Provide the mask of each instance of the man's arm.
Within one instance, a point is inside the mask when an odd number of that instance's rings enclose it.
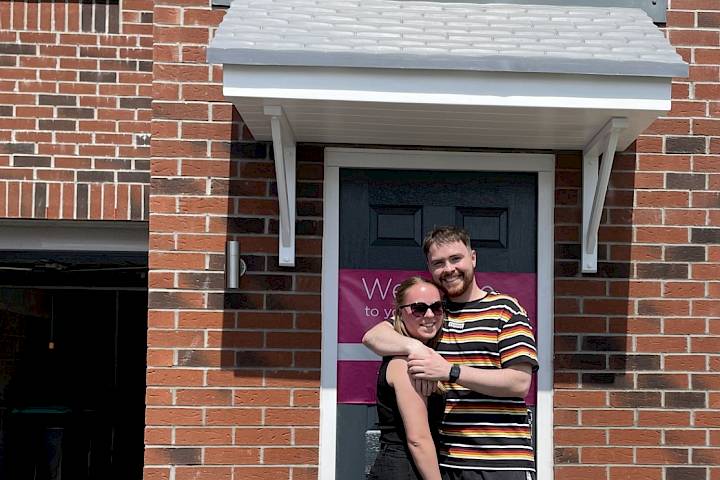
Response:
[[[417,339],[404,336],[395,331],[388,321],[382,321],[366,332],[362,339],[362,343],[368,348],[378,355],[382,356],[413,355],[417,358],[426,358],[435,352]],[[436,388],[436,382],[430,381],[426,381],[418,378],[412,380],[415,390],[425,396],[429,396]]]
[[[497,397],[516,397],[521,398],[526,396],[530,388],[532,367],[529,363],[520,363],[499,369],[484,369],[467,366],[460,366],[460,375],[456,383],[476,392]],[[450,369],[452,365],[434,350],[431,355],[423,357],[410,354],[408,358],[409,372],[414,379],[441,381],[448,381]]]
[[[434,351],[418,340],[413,338],[404,336],[395,331],[388,321],[382,321],[373,327],[365,333],[362,339],[362,343],[368,348],[378,355],[382,356],[399,355],[406,356],[412,354],[419,356],[425,356]]]

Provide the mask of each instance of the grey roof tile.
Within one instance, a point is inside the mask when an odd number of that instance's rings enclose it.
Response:
[[[687,75],[687,66],[643,10],[622,8],[455,3],[387,0],[234,0],[208,50],[208,59],[214,63],[376,68],[403,68],[657,76],[664,77]]]

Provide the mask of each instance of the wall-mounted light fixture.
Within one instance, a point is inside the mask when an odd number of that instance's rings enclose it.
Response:
[[[240,253],[239,242],[236,240],[229,240],[226,245],[226,263],[225,270],[226,288],[231,289],[239,288],[239,280],[245,273],[247,269],[245,262],[240,257]]]

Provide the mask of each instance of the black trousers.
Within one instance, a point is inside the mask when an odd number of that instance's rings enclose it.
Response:
[[[534,480],[535,477],[533,472],[521,471],[488,471],[441,468],[441,475],[443,480]]]
[[[367,478],[369,480],[420,480],[421,478],[407,449],[404,445],[386,444],[381,444],[379,452]]]

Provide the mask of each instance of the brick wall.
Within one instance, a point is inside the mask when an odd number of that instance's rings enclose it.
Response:
[[[322,185],[321,148],[300,148],[298,268],[285,269],[277,267],[277,206],[270,146],[252,142],[221,93],[222,71],[205,63],[205,47],[223,14],[202,2],[187,1],[155,5],[155,75],[153,88],[150,313],[145,480],[185,479],[312,478],[316,476],[318,411],[320,238]],[[693,64],[690,78],[675,81],[673,111],[641,136],[633,150],[617,156],[601,231],[599,274],[579,274],[579,254],[581,157],[577,154],[558,154],[556,209],[555,467],[557,479],[719,480],[720,407],[719,336],[720,256],[718,220],[720,169],[716,154],[720,146],[716,115],[720,92],[718,8],[711,0],[675,0],[667,20],[670,39]],[[223,249],[227,238],[238,238],[249,269],[238,291],[223,291]]]
[[[152,54],[152,19],[151,2],[135,0],[100,2],[99,3],[42,1],[0,1],[0,218],[102,219],[137,220],[146,218],[146,199],[149,181],[149,148]]]
[[[222,100],[222,68],[206,64],[206,46],[225,11],[212,9],[206,1],[182,1],[155,4],[153,108],[150,216],[150,273],[145,472],[145,480],[316,479],[319,410],[320,306],[322,148],[299,147],[297,267],[290,269],[277,266],[278,205],[270,145],[243,137],[243,125],[231,105]],[[224,250],[227,239],[238,239],[249,272],[241,278],[239,290],[224,291]]]
[[[637,478],[647,480],[720,480],[720,337],[720,156],[720,81],[720,3],[714,0],[672,0],[666,28],[670,39],[691,66],[689,77],[673,82],[673,107],[668,116],[660,119],[637,140],[635,149],[616,158],[600,234],[600,259],[598,275],[578,274],[581,162],[579,155],[558,156],[556,203],[555,362],[555,455],[557,479],[585,480]]]
[[[270,145],[251,141],[231,105],[222,100],[222,69],[206,64],[206,46],[224,13],[199,0],[164,1],[126,0],[121,5],[4,2],[0,9],[0,217],[142,219],[150,207],[150,272],[145,479],[300,479],[316,477],[320,330],[319,302],[322,195],[322,148],[302,145],[299,152],[297,268],[277,267],[277,199]],[[599,274],[582,276],[578,271],[581,161],[577,154],[558,154],[556,228],[556,396],[555,413],[556,479],[718,480],[720,429],[720,320],[720,155],[720,119],[720,9],[715,0],[672,0],[667,22],[670,39],[692,65],[690,78],[675,81],[673,111],[638,140],[634,151],[617,156],[601,233]],[[249,270],[237,292],[223,290],[224,246],[228,238],[238,239]],[[145,202],[149,171],[153,194]]]

